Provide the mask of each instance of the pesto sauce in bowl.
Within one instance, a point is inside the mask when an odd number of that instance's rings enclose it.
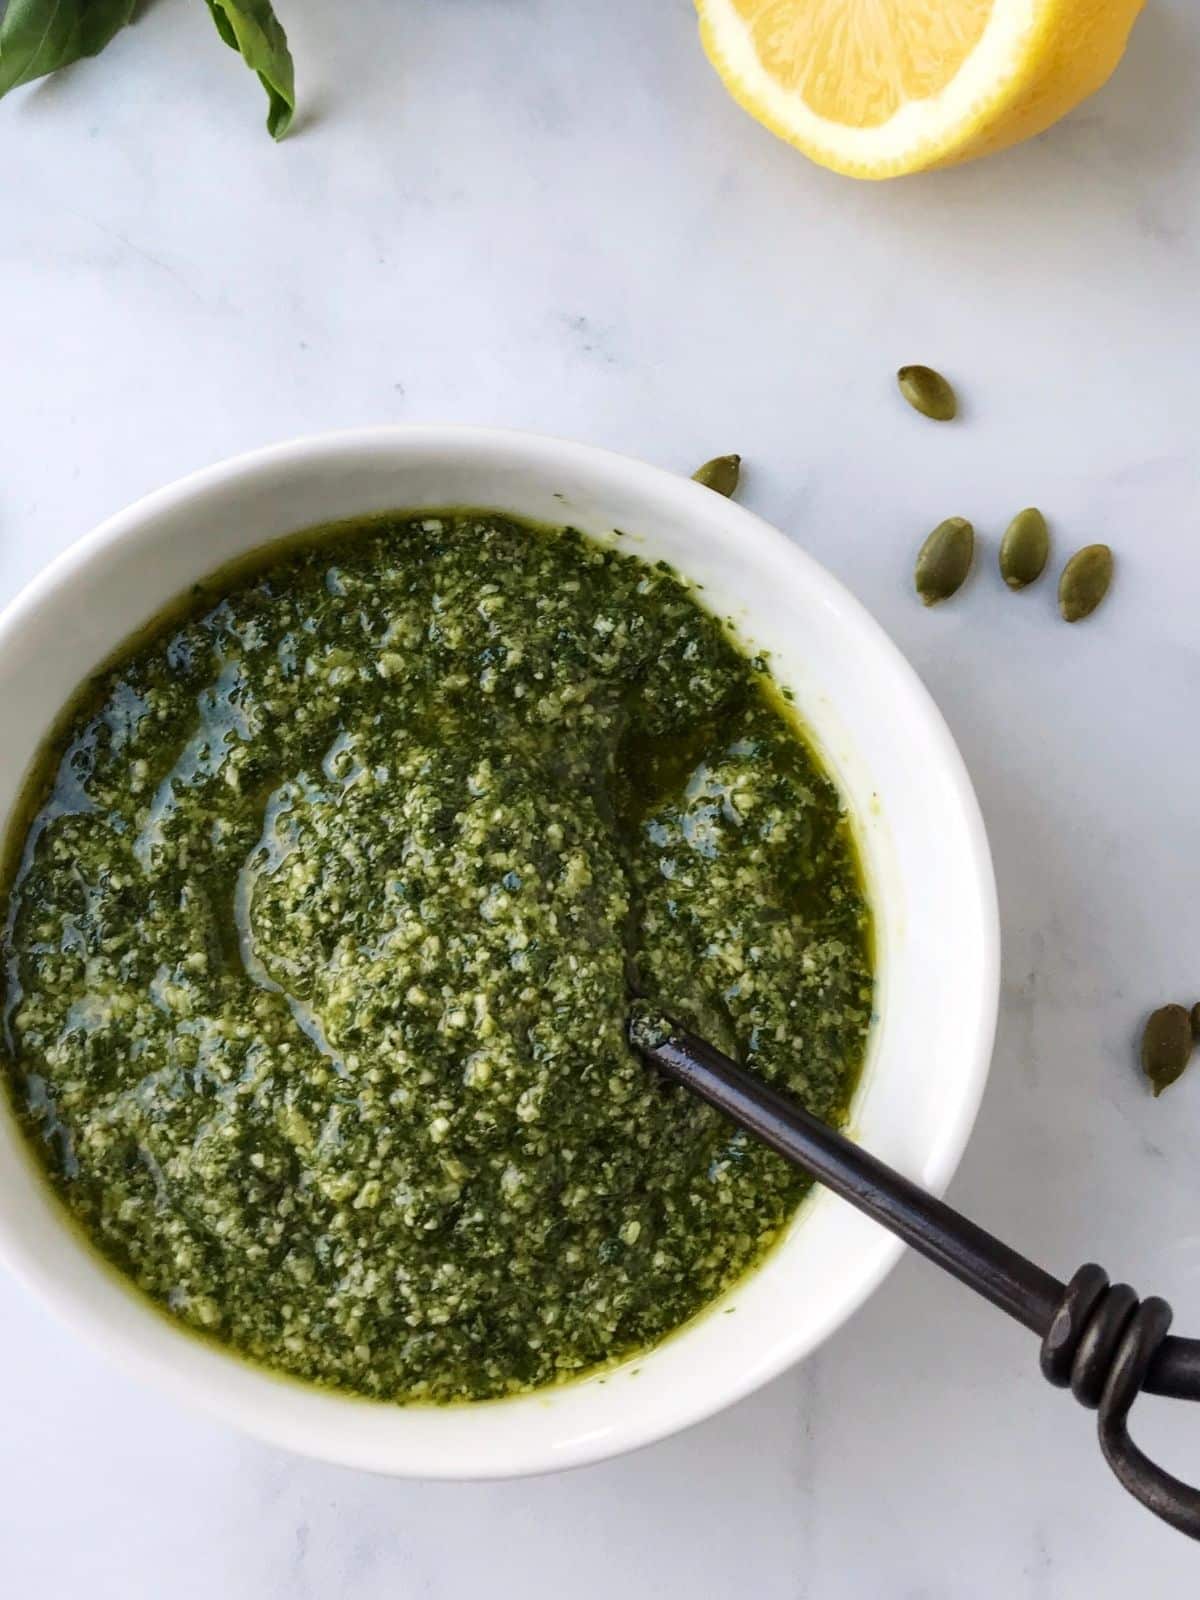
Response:
[[[852,839],[836,793],[758,661],[749,659],[678,575],[569,531],[542,529],[491,513],[460,512],[351,523],[279,549],[198,589],[186,611],[144,632],[82,693],[38,772],[12,850],[4,934],[4,1065],[18,1115],[62,1201],[98,1249],[170,1315],[252,1359],[319,1384],[389,1401],[487,1399],[542,1386],[645,1349],[687,1321],[759,1260],[795,1211],[806,1181],[698,1101],[654,1076],[625,1042],[630,994],[643,994],[835,1123],[843,1120],[861,1063],[873,1000],[868,916]]]

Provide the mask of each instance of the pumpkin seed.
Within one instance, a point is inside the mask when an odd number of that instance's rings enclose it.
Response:
[[[969,521],[960,517],[952,517],[942,522],[929,534],[918,555],[915,568],[915,587],[923,603],[929,606],[949,598],[961,587],[971,568],[974,552],[974,529]]]
[[[1190,1020],[1194,1038],[1200,1042],[1200,1001],[1192,1007],[1190,1014]]]
[[[1088,617],[1101,603],[1108,592],[1113,576],[1113,557],[1110,548],[1103,544],[1092,544],[1078,551],[1069,559],[1061,575],[1058,595],[1061,614],[1066,621],[1073,623]]]
[[[953,420],[957,414],[957,399],[954,390],[946,378],[933,369],[922,365],[909,365],[898,369],[897,380],[902,395],[914,409],[933,420],[944,421]]]
[[[1043,572],[1049,556],[1049,534],[1045,518],[1038,508],[1028,507],[1018,513],[1010,523],[1003,537],[999,552],[999,567],[1005,582],[1011,589],[1018,590],[1034,582]]]
[[[1189,1063],[1194,1045],[1191,1016],[1184,1006],[1176,1004],[1168,1004],[1153,1012],[1146,1022],[1141,1043],[1141,1065],[1156,1097],[1179,1078]]]
[[[693,475],[694,480],[725,496],[732,496],[738,485],[740,478],[741,457],[737,453],[713,458],[697,469]]]

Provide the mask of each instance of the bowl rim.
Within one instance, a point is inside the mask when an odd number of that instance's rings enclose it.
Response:
[[[798,1346],[747,1364],[734,1380],[712,1385],[704,1398],[667,1417],[634,1406],[619,1439],[586,1437],[554,1452],[513,1450],[512,1461],[483,1472],[466,1461],[381,1466],[358,1451],[329,1447],[306,1430],[248,1414],[244,1402],[162,1361],[146,1362],[139,1354],[137,1338],[120,1333],[55,1271],[45,1268],[9,1231],[5,1207],[0,1206],[0,1261],[67,1325],[78,1331],[125,1370],[150,1380],[188,1405],[277,1445],[317,1459],[404,1476],[464,1480],[521,1476],[576,1467],[638,1449],[711,1418],[811,1354],[864,1304],[896,1266],[906,1247],[892,1235],[885,1236],[870,1269],[863,1271],[853,1291],[830,1303]],[[711,512],[711,490],[638,458],[571,439],[524,430],[454,424],[383,424],[306,434],[222,459],[137,498],[60,551],[0,610],[0,657],[11,633],[35,613],[82,567],[140,534],[152,542],[155,522],[188,502],[294,465],[308,466],[355,452],[467,450],[500,460],[518,453],[526,463],[561,471],[573,462],[600,475],[619,475],[627,490],[650,497],[691,497]],[[962,1158],[986,1088],[998,1012],[1000,980],[1000,923],[993,862],[981,811],[966,765],[941,712],[916,671],[875,618],[839,580],[782,531],[744,507],[727,500],[722,502],[739,540],[796,568],[805,586],[837,611],[905,691],[910,709],[920,717],[964,826],[979,916],[978,1005],[973,1039],[966,1043],[953,1109],[932,1138],[920,1181],[935,1195],[943,1194]],[[103,1262],[147,1316],[194,1345],[196,1337],[174,1324]],[[218,1359],[233,1360],[265,1382],[295,1389],[298,1382],[225,1351]],[[0,1084],[0,1116],[15,1122],[5,1087]],[[249,540],[247,551],[272,543]],[[63,1227],[72,1228],[64,1207]]]

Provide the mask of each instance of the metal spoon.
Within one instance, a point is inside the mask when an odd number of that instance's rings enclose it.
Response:
[[[1107,1274],[1093,1263],[1082,1267],[1066,1285],[808,1113],[794,1098],[764,1083],[707,1042],[639,1004],[629,1019],[629,1041],[648,1061],[725,1114],[789,1162],[811,1175],[1040,1337],[1042,1372],[1053,1385],[1070,1388],[1082,1405],[1098,1411],[1099,1441],[1107,1462],[1127,1490],[1165,1522],[1200,1541],[1200,1493],[1152,1462],[1129,1437],[1127,1416],[1139,1392],[1200,1401],[1200,1341],[1169,1336],[1172,1308],[1157,1296],[1141,1300],[1127,1284],[1110,1284]]]

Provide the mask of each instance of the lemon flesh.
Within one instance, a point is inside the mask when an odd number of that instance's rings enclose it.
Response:
[[[696,0],[705,50],[729,91],[753,116],[822,165],[857,177],[882,178],[966,161],[1006,147],[1044,130],[1104,83],[1119,61],[1144,0]]]

